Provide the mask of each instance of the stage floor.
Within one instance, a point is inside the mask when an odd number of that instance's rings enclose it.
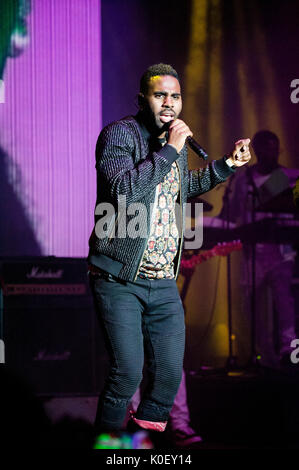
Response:
[[[191,445],[189,449],[215,450],[232,449],[299,449],[299,367],[295,366],[293,371],[286,372],[261,369],[254,371],[243,370],[229,374],[223,370],[201,370],[191,373],[186,370],[186,379],[189,407],[192,426],[202,438],[202,442]],[[35,396],[29,388],[5,366],[1,366],[0,413],[6,444],[17,443],[34,448],[42,447],[51,448],[57,445],[61,448],[92,448],[94,436],[93,424],[97,405],[97,396]],[[173,450],[177,448],[167,439],[167,433],[157,433],[159,438],[155,443],[155,449]],[[18,440],[21,435],[22,441]]]
[[[228,373],[224,370],[214,370],[186,373],[186,378],[191,425],[204,440],[200,443],[195,444],[190,448],[197,449],[277,449],[299,448],[299,365],[291,371],[284,372],[261,368],[255,371],[241,370]],[[54,397],[44,400],[44,407],[53,422],[58,422],[64,416],[68,416],[75,420],[82,419],[92,424],[96,409],[97,397],[93,396],[86,397]],[[161,437],[155,446],[162,449],[174,448],[172,444],[161,433]]]

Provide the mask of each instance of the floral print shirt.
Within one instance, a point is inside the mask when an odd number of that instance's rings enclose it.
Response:
[[[151,230],[146,249],[144,252],[138,275],[142,278],[155,279],[174,278],[174,267],[173,262],[178,250],[179,234],[176,221],[175,206],[179,191],[179,175],[176,162],[174,162],[169,173],[165,177],[163,181],[157,186]]]

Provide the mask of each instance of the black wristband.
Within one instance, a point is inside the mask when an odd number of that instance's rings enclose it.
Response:
[[[227,166],[233,169],[234,169],[238,168],[236,166],[229,163],[227,163],[227,161],[230,157],[226,155],[225,154],[224,158]]]

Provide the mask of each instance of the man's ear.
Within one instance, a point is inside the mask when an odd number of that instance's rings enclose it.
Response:
[[[144,107],[145,103],[145,97],[143,93],[139,92],[138,95],[138,105],[141,111]]]

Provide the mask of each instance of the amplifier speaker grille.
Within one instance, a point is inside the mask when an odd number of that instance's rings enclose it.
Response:
[[[102,388],[108,367],[108,360],[102,334],[97,321],[87,275],[87,267],[85,259],[47,258],[11,259],[1,259],[2,297],[2,325],[5,348],[5,362],[10,367],[31,386],[38,395],[60,396],[89,395],[98,394]]]

